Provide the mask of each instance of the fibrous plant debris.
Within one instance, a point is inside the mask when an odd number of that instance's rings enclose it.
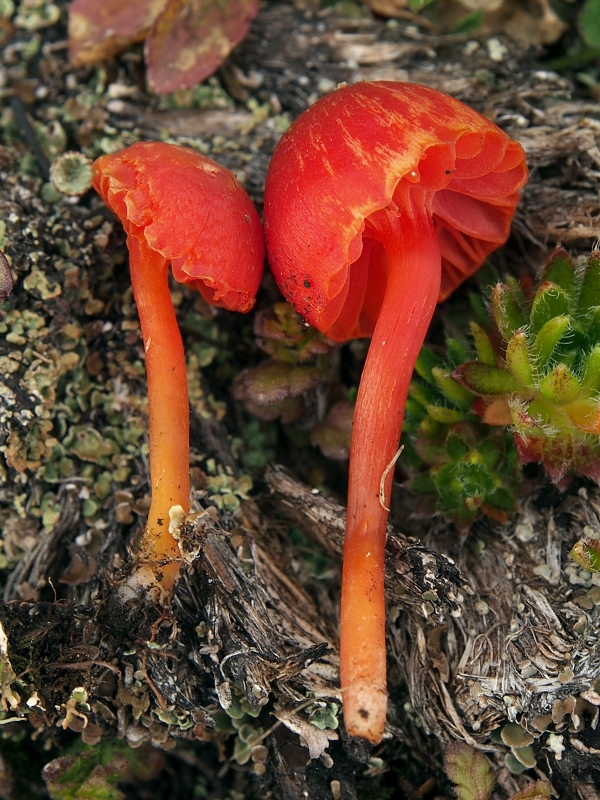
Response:
[[[12,275],[8,261],[2,252],[0,252],[0,300],[4,300],[7,299],[11,292],[13,287],[13,280]]]

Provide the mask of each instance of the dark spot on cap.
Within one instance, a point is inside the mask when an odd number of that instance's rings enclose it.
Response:
[[[310,281],[308,279],[304,279],[304,287],[308,289],[311,285]]]
[[[369,711],[366,709],[363,708],[359,709],[359,715],[364,719],[368,719],[369,717]]]
[[[452,170],[445,170],[445,174],[448,175],[452,173]]]

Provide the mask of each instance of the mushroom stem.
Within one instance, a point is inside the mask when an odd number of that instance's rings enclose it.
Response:
[[[169,510],[174,506],[181,506],[185,513],[189,510],[190,481],[189,472],[189,407],[186,368],[183,345],[174,310],[168,283],[168,260],[148,246],[142,232],[134,228],[129,232],[128,241],[132,287],[141,326],[145,354],[148,387],[151,506],[138,557],[138,563],[158,562],[162,576],[161,587],[163,593],[169,593],[176,582],[181,565],[181,558],[177,543],[169,531]]]
[[[392,206],[369,216],[364,234],[375,236],[384,247],[388,265],[388,276],[382,305],[371,342],[360,383],[353,422],[351,449],[347,517],[343,564],[340,633],[340,666],[345,726],[350,734],[363,737],[374,743],[381,741],[384,732],[387,706],[384,577],[384,559],[388,510],[393,474],[390,469],[383,480],[385,503],[379,498],[382,477],[397,451],[407,396],[414,365],[426,335],[440,291],[441,259],[437,238],[429,211],[415,202],[400,210]]]

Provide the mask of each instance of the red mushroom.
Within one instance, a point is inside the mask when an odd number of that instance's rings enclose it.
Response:
[[[212,305],[242,312],[250,311],[261,279],[264,254],[262,230],[258,214],[247,194],[230,171],[191,149],[158,142],[138,143],[113,155],[101,156],[93,165],[94,187],[121,221],[126,231],[133,293],[139,315],[146,358],[149,414],[151,505],[131,586],[160,586],[162,599],[168,598],[180,572],[181,558],[175,537],[169,532],[170,510],[180,507],[179,518],[189,510],[189,402],[184,352],[168,284],[169,262],[176,280],[193,285]]]
[[[277,146],[267,174],[264,219],[269,260],[280,289],[307,321],[331,338],[341,342],[356,337],[373,336],[359,387],[353,424],[342,589],[340,633],[340,672],[345,724],[349,732],[377,743],[383,736],[387,706],[384,581],[384,552],[394,458],[398,447],[406,399],[413,368],[436,304],[479,267],[488,254],[506,241],[521,188],[528,177],[522,148],[490,121],[453,98],[420,85],[374,81],[344,87],[318,101],[291,126]]]

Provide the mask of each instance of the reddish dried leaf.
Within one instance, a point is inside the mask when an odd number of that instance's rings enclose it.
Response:
[[[245,35],[259,8],[259,0],[168,0],[166,7],[157,20],[145,44],[148,83],[153,91],[166,93],[193,86],[213,73]]]
[[[146,38],[153,23],[169,0],[107,0],[73,0],[69,8],[68,34],[69,42],[69,59],[73,65],[78,66],[97,62],[111,57],[132,44]]]

